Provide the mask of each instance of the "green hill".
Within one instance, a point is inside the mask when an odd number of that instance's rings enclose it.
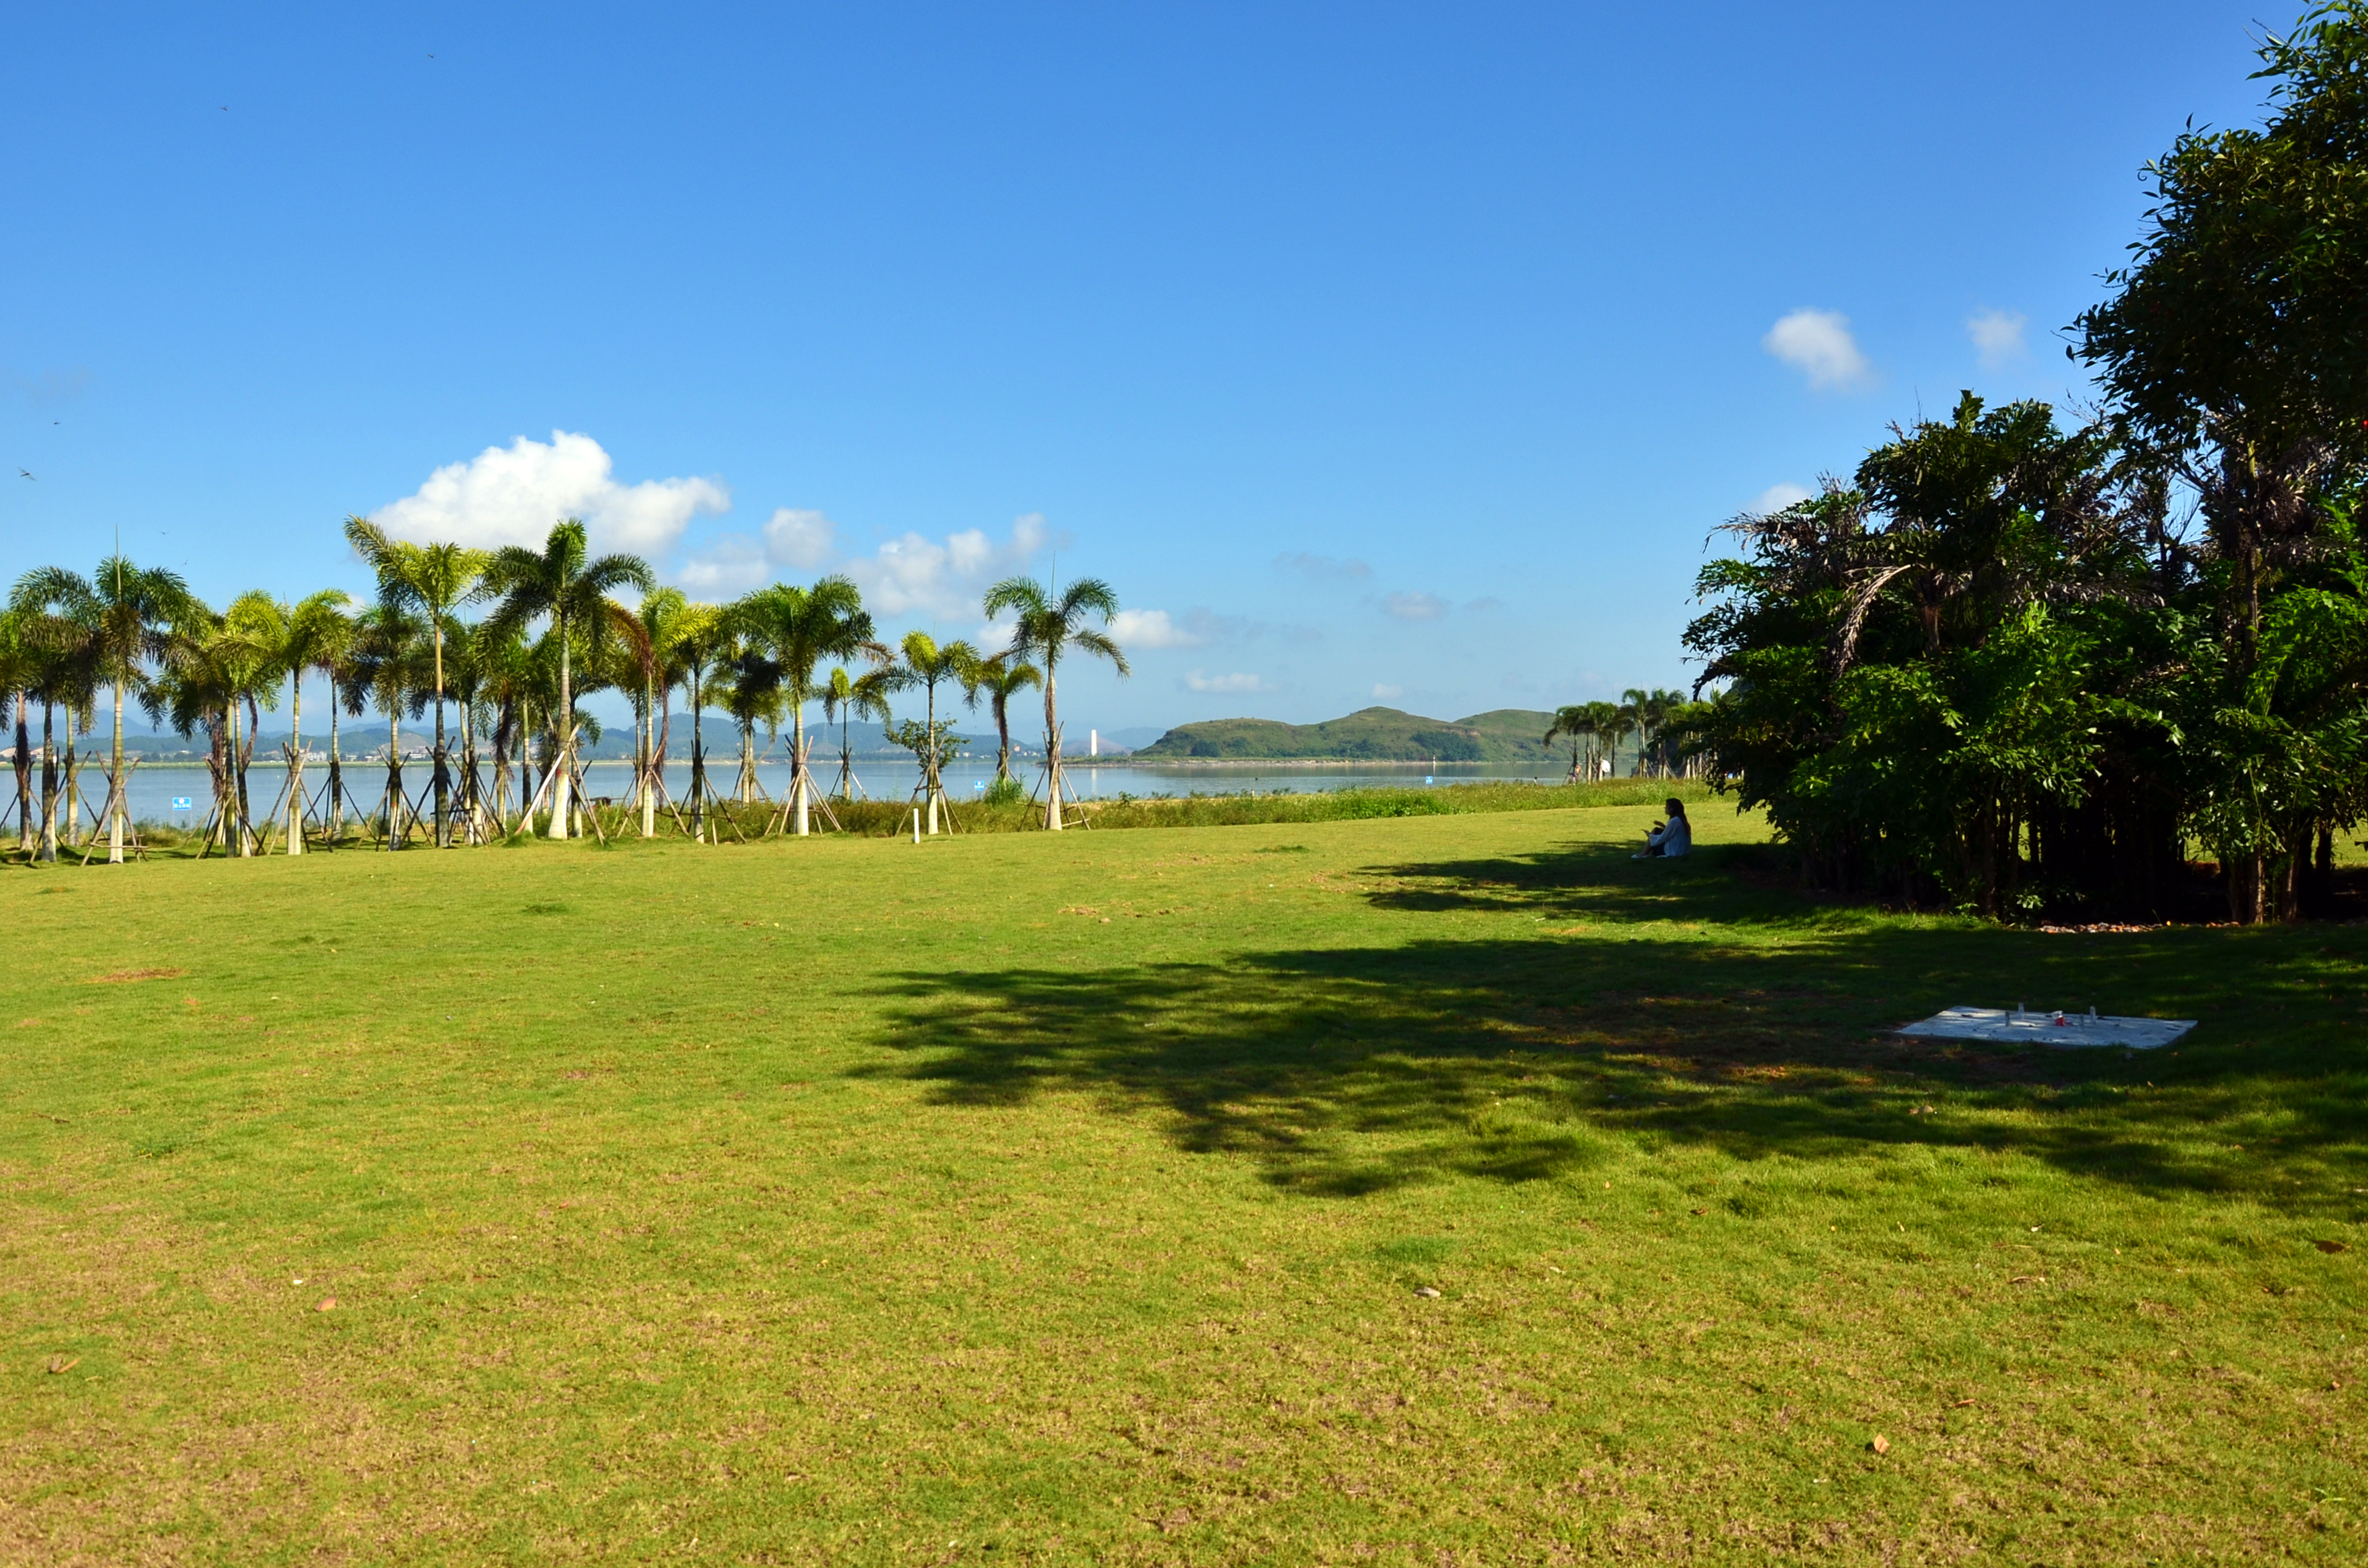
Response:
[[[1549,712],[1503,709],[1447,722],[1384,707],[1373,707],[1331,721],[1304,726],[1255,719],[1208,721],[1178,726],[1133,755],[1135,760],[1188,759],[1517,762],[1543,762],[1553,757],[1539,739],[1552,722]]]

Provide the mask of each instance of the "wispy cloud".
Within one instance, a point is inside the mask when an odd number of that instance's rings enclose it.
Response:
[[[1236,673],[1211,676],[1196,668],[1183,678],[1184,688],[1199,693],[1247,693],[1266,691],[1272,689],[1261,676],[1251,673]]]
[[[1811,498],[1813,491],[1792,482],[1780,482],[1760,492],[1743,510],[1751,516],[1763,516],[1778,512],[1801,501]]]
[[[1372,688],[1371,695],[1377,699],[1395,699],[1404,697],[1406,688],[1399,685],[1376,683]]]
[[[1461,608],[1467,613],[1489,613],[1508,608],[1506,601],[1494,596],[1485,596],[1469,601]]]
[[[549,444],[518,436],[509,448],[489,447],[473,459],[437,468],[416,493],[375,511],[371,518],[393,536],[420,542],[454,542],[484,549],[508,545],[541,546],[553,524],[567,516],[584,518],[594,550],[656,555],[672,548],[695,515],[722,513],[731,506],[729,493],[720,481],[703,478],[672,478],[625,484],[614,478],[612,460],[598,441],[584,434],[555,431]]]
[[[1969,318],[1965,324],[1968,335],[1976,350],[1979,362],[1985,369],[1995,370],[2027,353],[2024,334],[2028,320],[2022,313],[1999,310],[1987,310]]]
[[[1273,563],[1277,569],[1297,573],[1318,581],[1358,581],[1371,579],[1372,571],[1369,564],[1357,558],[1338,558],[1299,552],[1277,555]]]
[[[1387,595],[1382,601],[1383,611],[1394,619],[1411,621],[1433,620],[1441,618],[1449,608],[1446,600],[1437,595],[1425,592],[1399,592]]]
[[[1854,340],[1848,317],[1837,312],[1804,308],[1793,311],[1779,320],[1762,340],[1762,348],[1782,361],[1802,371],[1813,389],[1849,390],[1867,384],[1872,379],[1872,367]]]
[[[1110,620],[1110,634],[1125,649],[1167,649],[1199,647],[1210,641],[1207,635],[1173,620],[1168,612],[1159,609],[1130,609],[1121,611]]]

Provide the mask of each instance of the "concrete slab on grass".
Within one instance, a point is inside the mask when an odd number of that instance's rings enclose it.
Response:
[[[2169,1044],[2193,1028],[2196,1021],[1968,1007],[1952,1007],[1924,1020],[1905,1026],[1896,1032],[1907,1035],[2043,1045],[2059,1048],[2117,1046],[2147,1051]]]

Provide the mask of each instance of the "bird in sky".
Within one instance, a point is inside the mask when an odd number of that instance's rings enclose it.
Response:
[[[19,472],[20,477],[29,481],[36,478],[28,472],[20,467]]]

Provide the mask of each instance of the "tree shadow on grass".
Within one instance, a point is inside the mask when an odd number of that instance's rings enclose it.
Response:
[[[2110,937],[2054,937],[1964,924],[1920,925],[1816,904],[1740,881],[1716,855],[1670,871],[1579,848],[1511,859],[1374,868],[1364,897],[1391,910],[1497,914],[1472,937],[1420,937],[1394,946],[1247,952],[1222,962],[903,973],[886,979],[896,1073],[933,1084],[947,1104],[990,1106],[1055,1091],[1097,1094],[1115,1111],[1164,1113],[1181,1147],[1252,1154],[1279,1187],[1311,1194],[1357,1194],[1452,1174],[1520,1183],[1581,1172],[1625,1142],[1816,1160],[1913,1145],[2020,1152],[2079,1175],[2151,1192],[2242,1192],[2283,1207],[2319,1208],[2361,1180],[2359,1048],[2311,988],[2313,940],[2285,933],[2172,930]],[[2292,1025],[2182,1046],[2179,1054],[1998,1049],[1887,1032],[1954,1002],[2049,997],[2089,995],[2207,1003],[2178,1017],[2294,1004]],[[1707,935],[1673,934],[1662,921],[1697,923]]]

